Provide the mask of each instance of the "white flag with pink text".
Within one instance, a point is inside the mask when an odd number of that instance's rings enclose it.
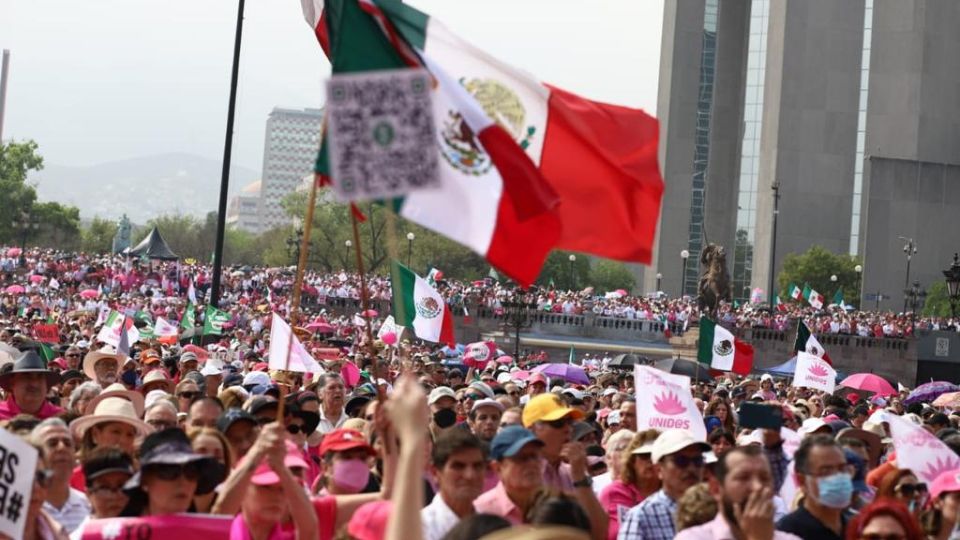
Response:
[[[635,365],[635,379],[637,426],[638,431],[653,428],[662,430],[671,429],[687,430],[700,440],[705,441],[707,435],[702,415],[694,402],[690,387],[690,377],[668,373],[649,366]]]
[[[897,454],[897,467],[901,469],[909,469],[923,482],[929,484],[943,472],[960,469],[960,458],[943,442],[924,428],[901,416],[886,413],[881,420],[889,423],[893,444]]]
[[[797,354],[797,358],[792,386],[797,387],[805,387],[823,391],[829,393],[833,393],[836,383],[836,372],[830,364],[821,358],[805,352],[799,351]]]

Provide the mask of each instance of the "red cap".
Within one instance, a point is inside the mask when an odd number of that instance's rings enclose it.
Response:
[[[530,384],[537,382],[543,383],[545,385],[547,384],[547,380],[546,376],[541,373],[534,373],[527,379],[527,383]]]
[[[329,452],[340,452],[358,448],[365,448],[371,456],[375,456],[376,452],[367,442],[363,434],[358,431],[350,429],[337,429],[326,434],[323,439],[320,446],[319,453],[322,456]]]
[[[266,372],[269,370],[269,366],[267,363],[263,362],[259,362],[254,365],[252,369],[254,371],[259,371]]]
[[[386,536],[386,532],[389,519],[392,509],[392,502],[388,500],[386,501],[377,501],[364,504],[355,511],[347,526],[347,531],[349,535],[357,540],[379,540]]]

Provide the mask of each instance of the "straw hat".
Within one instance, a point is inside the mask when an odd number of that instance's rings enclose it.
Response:
[[[13,364],[13,368],[0,376],[0,388],[9,391],[12,380],[15,375],[19,373],[41,373],[46,375],[46,380],[48,387],[56,385],[60,383],[60,378],[58,374],[52,371],[47,369],[43,361],[35,351],[28,351],[19,355]]]
[[[173,382],[162,369],[151,370],[144,378],[141,387],[141,393],[146,394],[155,389],[160,389],[169,394],[173,394],[175,390],[175,386]]]
[[[125,386],[121,383],[115,383],[108,386],[96,397],[87,404],[84,411],[85,416],[93,414],[98,404],[105,399],[115,397],[126,399],[132,403],[136,412],[137,418],[143,418],[145,402],[143,394],[135,391],[127,390]]]
[[[96,351],[91,351],[85,355],[82,365],[83,372],[90,380],[94,381],[98,380],[94,369],[97,362],[105,358],[113,358],[117,360],[118,373],[121,365],[120,358],[115,348],[111,346],[107,345]]]
[[[100,401],[93,412],[74,420],[70,426],[75,439],[82,439],[87,430],[91,427],[100,424],[112,422],[118,422],[125,423],[135,428],[138,436],[142,437],[152,432],[153,428],[138,418],[133,402],[121,397],[110,397]]]

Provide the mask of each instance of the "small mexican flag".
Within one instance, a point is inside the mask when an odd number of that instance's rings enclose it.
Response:
[[[437,343],[441,342],[455,347],[452,313],[439,293],[421,277],[398,262],[394,261],[392,274],[393,312],[396,324],[410,328],[418,338]]]
[[[180,321],[179,327],[184,330],[191,329],[196,326],[196,320],[195,307],[192,302],[188,302],[186,306],[183,314]]]
[[[833,304],[842,307],[846,304],[844,304],[843,291],[840,287],[836,292],[833,298]]]
[[[780,296],[776,294],[775,299],[775,308],[779,311],[787,311],[787,307],[781,300]]]
[[[817,309],[822,309],[824,302],[824,298],[821,294],[814,290],[807,284],[805,284],[802,294],[804,299],[813,307]]]
[[[797,337],[795,341],[794,348],[794,352],[804,352],[821,358],[832,366],[832,360],[826,351],[803,321],[801,320],[798,326]]]
[[[217,309],[211,306],[207,306],[205,312],[203,331],[203,335],[222,335],[223,324],[229,321],[231,317],[229,313]]]
[[[788,296],[797,302],[802,296],[802,291],[800,287],[793,283],[788,286]]]
[[[732,371],[737,374],[748,375],[752,368],[754,352],[752,346],[736,339],[732,333],[708,318],[704,317],[700,322],[700,331],[698,351],[698,361],[706,365],[710,368],[722,371]]]

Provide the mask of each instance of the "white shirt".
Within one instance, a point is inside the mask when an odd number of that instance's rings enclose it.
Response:
[[[325,434],[341,427],[344,423],[349,418],[343,409],[339,418],[334,421],[327,419],[324,415],[322,408],[319,412],[320,417],[320,421],[316,430],[321,434]]]
[[[421,517],[423,536],[423,540],[440,540],[454,527],[459,523],[461,519],[445,502],[440,493],[437,493],[430,504],[421,510]]]
[[[71,487],[69,490],[69,495],[62,507],[58,509],[48,502],[44,502],[42,508],[50,517],[62,525],[66,532],[71,533],[84,521],[91,512],[92,508],[85,494]]]

